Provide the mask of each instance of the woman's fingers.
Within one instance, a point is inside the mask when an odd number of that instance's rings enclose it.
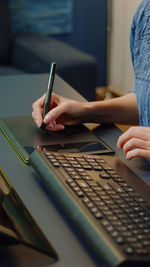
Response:
[[[68,111],[68,103],[67,105],[64,101],[64,103],[62,103],[50,110],[46,115],[43,121],[44,123],[48,125],[50,123],[54,123],[54,121],[55,121],[63,114]]]
[[[148,149],[150,149],[150,141],[144,140],[139,138],[135,138],[135,137],[130,139],[124,144],[123,149],[126,154],[129,150],[136,148],[139,148],[147,150]]]
[[[136,127],[132,127],[122,134],[118,139],[117,146],[118,148],[122,148],[126,142],[132,138],[139,138],[145,140],[150,140],[150,127],[134,126]]]
[[[38,99],[38,100],[33,103],[32,108],[33,109],[32,116],[34,120],[38,127],[40,127],[42,125],[43,119],[42,115],[43,111],[43,109],[45,98],[45,93],[43,96]]]
[[[126,159],[131,160],[131,159],[139,157],[140,158],[145,158],[150,161],[150,150],[138,149],[137,147],[136,149],[128,151],[126,155]]]
[[[137,126],[139,127],[132,127],[120,136],[117,143],[117,147],[119,148],[123,148],[126,156],[126,159],[130,159],[138,157],[143,157],[148,159],[149,161],[150,159],[150,127],[143,127]]]

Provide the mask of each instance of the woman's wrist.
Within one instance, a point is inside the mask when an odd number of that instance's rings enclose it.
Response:
[[[81,118],[82,122],[92,122],[90,123],[100,122],[100,117],[101,103],[99,102],[84,102],[82,106],[82,113]]]

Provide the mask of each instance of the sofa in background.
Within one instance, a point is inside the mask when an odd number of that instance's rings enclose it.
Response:
[[[55,60],[57,64],[57,74],[61,76],[65,80],[81,94],[88,100],[95,100],[95,89],[97,85],[98,69],[98,65],[97,61],[94,57],[83,52],[63,42],[51,37],[36,33],[24,33],[12,34],[10,30],[10,17],[8,5],[8,0],[1,0],[0,3],[0,75],[8,75],[28,73],[48,73],[50,68],[50,63]]]

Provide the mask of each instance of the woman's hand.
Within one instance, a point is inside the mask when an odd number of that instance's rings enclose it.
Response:
[[[117,144],[117,148],[123,148],[124,152],[126,156],[126,159],[130,160],[133,158],[142,157],[140,158],[145,158],[150,161],[150,127],[134,126],[136,127],[132,127],[122,134],[119,138]]]
[[[44,119],[42,117],[43,110],[45,98],[45,94],[35,102],[34,102],[32,106],[33,109],[32,116],[34,120],[38,127],[42,126],[43,121],[46,125],[46,129],[52,130],[56,130],[55,131],[64,129],[64,125],[69,125],[78,124],[83,122],[82,117],[84,117],[84,106],[87,104],[73,100],[68,99],[61,96],[59,96],[53,93],[51,98],[50,109],[50,110],[46,115]]]

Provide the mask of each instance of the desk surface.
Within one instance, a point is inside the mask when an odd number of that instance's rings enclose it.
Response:
[[[11,182],[29,210],[38,223],[45,234],[56,250],[59,256],[59,261],[53,265],[57,267],[91,266],[97,266],[96,262],[94,260],[89,254],[88,250],[84,246],[78,236],[74,233],[66,220],[52,201],[50,197],[40,183],[37,175],[34,171],[31,166],[27,166],[12,149],[4,138],[2,134],[0,134],[0,166]],[[32,103],[45,92],[45,89],[47,85],[48,74],[42,74],[38,75],[24,75],[0,77],[0,117],[22,116],[31,115],[32,109]],[[121,133],[120,130],[113,125],[96,127],[95,133],[114,149],[119,157],[130,167],[148,183],[150,184],[149,173],[150,169],[149,162],[142,160],[137,160],[130,162],[126,161],[122,152],[116,150],[116,142],[118,137]],[[57,75],[54,86],[54,92],[79,100],[84,101],[84,100],[80,95],[61,79]]]
[[[24,75],[10,76],[0,76],[0,117],[22,116],[31,115],[32,109],[32,104],[35,100],[46,92],[48,79],[48,74],[40,74],[28,75]],[[63,96],[65,96],[83,101],[85,99],[76,91],[63,80],[58,76],[56,74],[54,84],[54,92]]]
[[[58,262],[53,265],[56,267],[65,267],[69,266],[74,267],[79,266],[88,266],[92,267],[97,265],[89,255],[88,251],[84,247],[75,233],[74,233],[61,213],[52,201],[47,193],[40,183],[37,175],[34,171],[31,166],[27,166],[12,149],[4,138],[2,134],[0,134],[0,167],[8,177],[23,201],[39,225],[58,253],[59,258]],[[0,77],[0,117],[22,116],[31,115],[32,109],[32,103],[45,92],[47,86],[48,74],[43,74],[41,75],[24,75]],[[84,100],[80,95],[57,76],[56,77],[54,87],[54,92],[80,100]]]

